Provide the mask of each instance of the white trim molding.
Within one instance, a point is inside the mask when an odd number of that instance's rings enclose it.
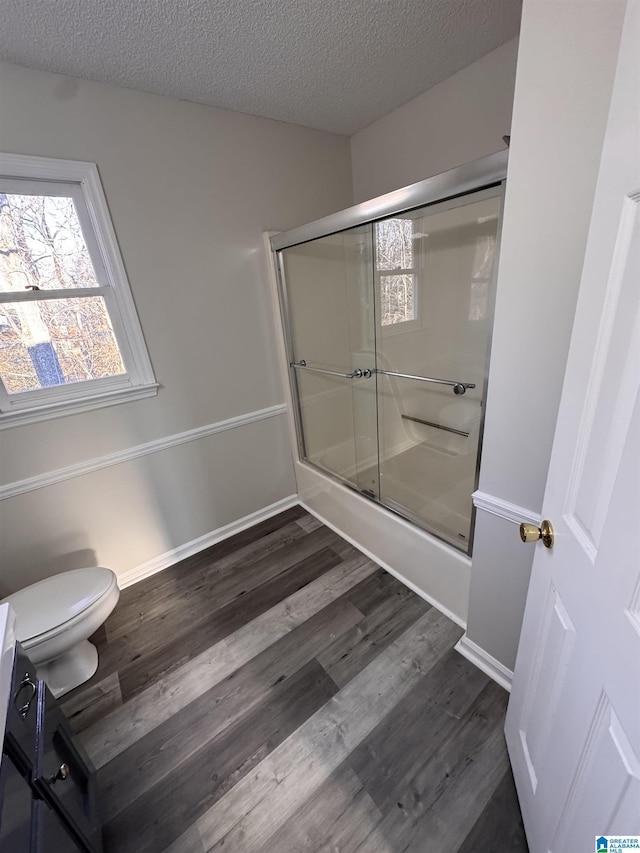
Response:
[[[278,404],[273,406],[179,433],[174,434],[116,452],[0,486],[0,500],[11,498],[27,492],[42,488],[76,477],[189,442],[269,418],[286,414],[287,409],[285,404]]]
[[[541,522],[541,515],[531,510],[494,496],[482,491],[477,490],[472,496],[474,506],[487,512],[509,521],[517,524],[526,523],[530,523],[539,526]]]
[[[465,633],[454,648],[458,652],[501,686],[510,693],[513,676],[513,672],[506,667],[495,658],[471,640],[470,641]]]
[[[159,384],[149,384],[86,396],[81,399],[50,403],[12,412],[4,413],[0,422],[0,431],[30,424],[95,410],[124,402],[129,402],[154,396],[158,394]]]
[[[118,575],[118,586],[123,589],[168,568],[177,563],[275,515],[295,506],[299,503],[297,495],[291,495],[212,531],[164,553]]]

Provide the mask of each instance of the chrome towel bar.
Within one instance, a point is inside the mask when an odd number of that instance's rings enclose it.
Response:
[[[425,420],[415,417],[402,414],[400,418],[425,425],[442,430],[447,431],[466,438],[469,437],[469,432],[463,431]]]
[[[430,383],[438,384],[452,387],[455,395],[463,395],[467,389],[475,389],[476,385],[472,383],[466,383],[455,381],[401,373],[383,370],[384,369],[376,369],[375,373],[406,379],[422,381]]]

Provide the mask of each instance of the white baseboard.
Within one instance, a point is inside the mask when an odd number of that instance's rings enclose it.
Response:
[[[506,690],[510,693],[513,676],[513,672],[506,667],[474,642],[468,639],[466,633],[455,646],[455,650],[481,670]]]
[[[138,566],[124,572],[118,576],[118,585],[122,589],[132,585],[175,564],[180,561],[240,532],[296,505],[299,503],[297,495],[291,495],[228,524],[155,557]]]
[[[322,515],[318,511],[306,504],[304,500],[299,499],[298,503],[307,511],[370,559],[423,599],[433,606],[459,626],[466,630],[466,623],[456,614],[415,584],[368,549]]]

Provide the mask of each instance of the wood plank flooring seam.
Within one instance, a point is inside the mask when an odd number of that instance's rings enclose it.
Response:
[[[110,713],[82,733],[81,738],[95,765],[101,767],[129,746],[261,651],[376,570],[376,566],[362,554],[344,562],[241,628],[200,655],[168,675],[161,683],[155,683],[123,705]]]
[[[74,727],[104,755],[97,779],[105,827],[105,853],[421,853],[433,849],[451,853],[528,853],[502,729],[507,695],[452,648],[461,630],[299,506],[293,507],[123,591],[115,611],[91,639],[99,649],[99,668],[94,678],[62,699]]]
[[[220,577],[240,563],[250,564],[262,558],[285,542],[304,537],[306,533],[296,522],[295,518],[274,517],[270,522],[268,531],[261,536],[249,536],[253,529],[242,532],[172,566],[127,588],[120,601],[126,606],[118,606],[106,624],[112,642],[121,630],[130,630],[132,614],[139,612],[139,606],[148,607],[160,598],[165,605],[173,603],[175,592],[206,579],[213,580]]]
[[[251,853],[273,853],[280,850],[289,853],[324,853],[345,852],[364,835],[368,835],[372,827],[381,821],[382,816],[358,778],[349,767],[343,765],[334,771],[312,797],[308,798],[294,814],[264,843]]]
[[[261,763],[252,775],[243,779],[199,820],[198,826],[207,851],[224,848],[232,853],[248,850],[265,840],[327,777],[356,745],[438,659],[459,635],[459,629],[435,610],[430,610],[370,664],[332,699]]]
[[[270,535],[277,537],[270,549],[258,548],[251,551],[251,560],[240,560],[237,554],[233,554],[213,566],[208,566],[196,579],[196,583],[189,583],[184,579],[177,579],[166,587],[164,594],[160,594],[160,585],[144,600],[140,602],[137,615],[137,632],[144,631],[147,636],[159,620],[163,626],[169,616],[169,625],[177,619],[186,626],[193,611],[202,612],[213,612],[229,603],[243,590],[250,590],[274,578],[303,559],[332,544],[335,536],[331,531],[318,529],[309,533],[302,533],[294,524],[293,527],[299,534],[282,539],[283,529]],[[110,642],[123,634],[124,625],[119,631],[109,624],[108,633]],[[166,603],[180,602],[181,607],[174,607],[167,614]],[[127,625],[127,634],[131,635],[131,626]]]
[[[431,607],[416,596],[408,602],[392,598],[374,610],[335,643],[319,655],[319,661],[328,673],[340,687],[345,685],[413,623]]]
[[[397,807],[398,791],[404,789],[416,775],[420,768],[431,761],[443,742],[459,731],[463,721],[489,682],[488,677],[450,648],[424,678],[420,679],[412,689],[348,757],[347,763],[358,775],[380,809],[385,814]],[[402,726],[398,725],[398,719],[402,719]]]
[[[135,840],[136,853],[157,853],[166,837],[174,839],[190,828],[206,809],[218,801],[302,723],[339,690],[316,661],[311,660],[290,678],[278,685],[247,713],[209,740],[205,740],[198,749],[173,768],[169,776],[133,800],[105,826],[105,840],[115,849],[121,849]],[[119,789],[111,788],[112,794]]]
[[[399,850],[415,853],[422,853],[426,846],[433,849],[457,851],[489,800],[508,765],[502,729],[502,715],[493,712],[503,709],[503,698],[496,684],[491,683],[484,688],[465,715],[461,728],[453,730],[442,740],[434,754],[430,755],[398,791],[398,808],[390,808],[383,820],[353,853],[386,853],[385,839],[393,838]]]
[[[122,705],[122,694],[119,674],[117,671],[97,682],[93,683],[81,694],[63,700],[60,704],[72,727],[77,734],[101,718],[107,713]]]
[[[143,655],[120,668],[120,679],[123,701],[127,700],[147,687],[153,682],[173,671],[217,642],[231,635],[245,624],[312,582],[340,563],[340,559],[331,549],[324,547],[313,553],[307,555],[275,577],[267,577],[264,582],[243,592],[234,599],[203,618],[194,617],[189,628],[177,635],[159,638],[151,655]],[[175,650],[180,649],[179,657]]]
[[[316,540],[310,553],[301,548],[292,564],[275,572],[265,572],[257,583],[250,583],[249,587],[237,586],[235,599],[221,604],[219,593],[213,595],[198,583],[199,595],[196,612],[183,595],[164,601],[160,614],[149,621],[139,622],[139,606],[134,608],[129,588],[122,597],[116,613],[129,612],[133,629],[119,635],[108,642],[104,626],[91,639],[99,649],[99,667],[93,682],[102,680],[116,673],[120,679],[123,702],[144,688],[153,680],[157,680],[168,670],[176,668],[260,613],[304,584],[297,584],[294,575],[307,575],[305,582],[314,578],[329,566],[321,566],[323,555],[335,565],[340,559],[333,550]],[[78,721],[78,731],[88,725],[78,713],[82,705],[82,697],[86,694],[88,704],[94,700],[88,695],[92,685],[85,685],[72,692],[66,701],[71,701]],[[182,626],[171,616],[176,612],[183,612],[185,616]],[[252,601],[254,613],[242,613],[244,607],[250,608]],[[278,586],[278,578],[285,580],[282,590]],[[287,525],[275,534],[289,529]],[[187,586],[194,581],[184,580]]]
[[[168,785],[174,771],[179,769],[205,744],[235,725],[269,695],[274,695],[286,688],[286,682],[313,660],[318,651],[332,642],[363,617],[344,597],[340,597],[255,657],[187,706],[178,714],[171,717],[117,756],[99,771],[99,780],[104,802],[104,817],[109,819],[154,787]]]

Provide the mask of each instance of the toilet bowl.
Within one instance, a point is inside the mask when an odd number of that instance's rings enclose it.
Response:
[[[88,639],[104,622],[116,605],[120,594],[115,573],[108,568],[92,567],[65,572],[31,585],[3,599],[1,603],[10,603],[16,614],[16,631],[17,637],[36,669],[39,677],[43,679],[55,697],[59,697],[91,678],[98,666],[98,651]]]

